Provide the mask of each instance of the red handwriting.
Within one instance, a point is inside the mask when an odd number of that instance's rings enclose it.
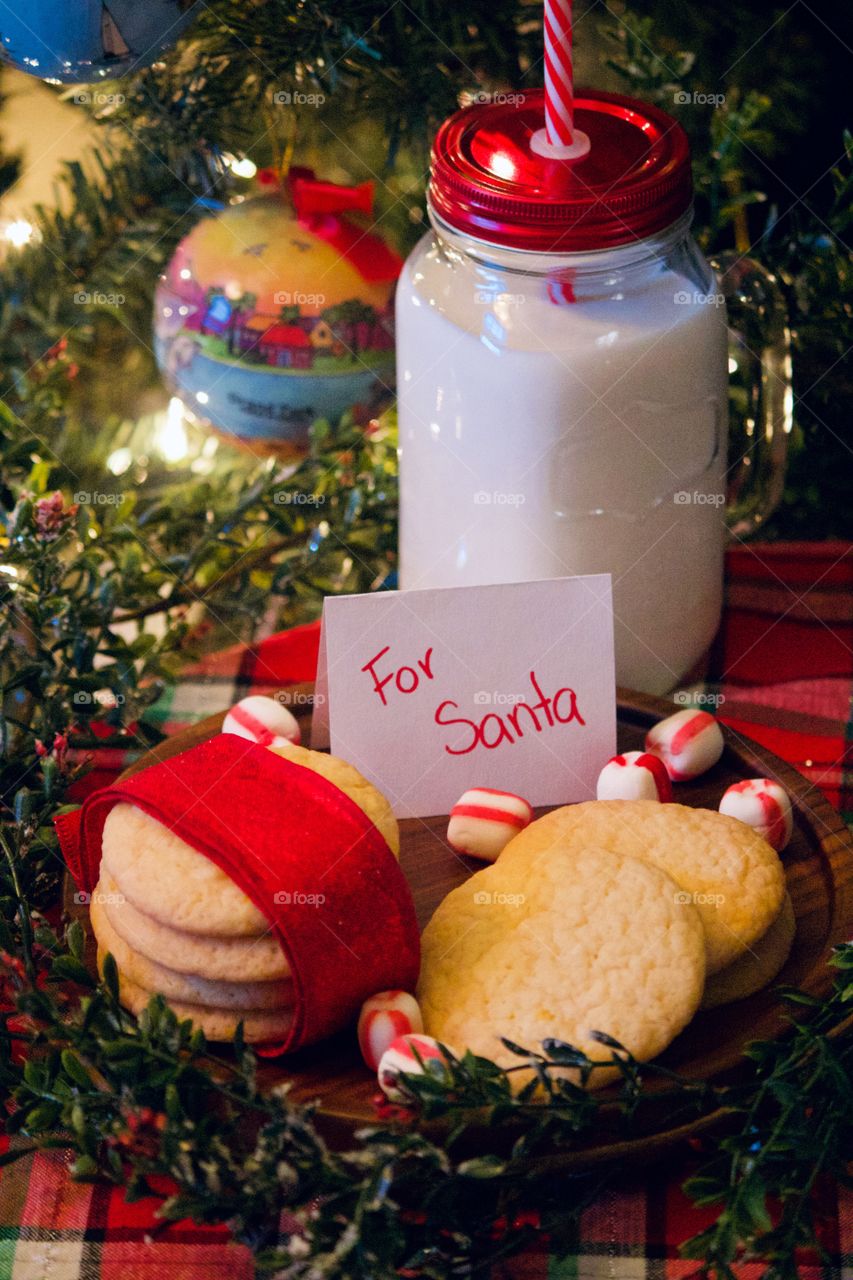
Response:
[[[379,678],[376,671],[376,665],[390,650],[390,646],[385,646],[361,668],[362,672],[369,672],[374,682],[373,690],[380,698],[384,707],[389,704],[385,692],[385,687],[392,683],[401,694],[411,694],[417,690],[421,682],[421,675],[432,681],[434,677],[431,667],[433,648],[428,648],[422,659],[417,659],[415,667],[405,665],[393,669],[388,673]]]
[[[445,746],[445,751],[452,755],[466,755],[480,745],[491,751],[503,743],[513,744],[524,737],[526,732],[541,733],[547,727],[575,722],[584,727],[585,722],[578,707],[575,690],[563,686],[551,697],[544,693],[536,677],[535,671],[530,671],[530,680],[538,700],[531,704],[524,701],[518,702],[503,716],[490,711],[478,722],[464,717],[448,716],[446,709],[459,710],[458,702],[447,699],[436,708],[434,719],[437,724],[444,726],[456,725],[465,726],[470,733],[470,741],[463,747]]]

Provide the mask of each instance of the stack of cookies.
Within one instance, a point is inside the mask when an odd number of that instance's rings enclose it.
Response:
[[[141,1012],[155,993],[162,994],[179,1017],[192,1019],[211,1040],[230,1040],[242,1020],[246,1041],[284,1040],[292,1020],[293,994],[287,960],[267,920],[221,869],[191,848],[173,832],[133,805],[119,804],[112,809],[105,823],[100,879],[91,901],[91,923],[98,942],[99,964],[111,952],[119,971],[122,1002],[134,1013]]]
[[[459,1053],[467,1049],[508,1066],[519,1061],[501,1042],[502,1037],[535,1051],[544,1039],[555,1036],[582,1049],[596,1062],[612,1055],[592,1034],[600,1031],[618,1040],[641,1062],[659,1054],[700,1009],[750,994],[773,979],[789,954],[795,924],[779,854],[751,827],[717,812],[646,800],[585,802],[554,810],[513,837],[496,862],[453,891],[438,908],[425,931],[419,996],[426,1032]],[[598,1070],[591,1083],[603,1084],[608,1073]]]
[[[118,966],[121,1002],[135,1014],[144,1009],[154,993],[161,995],[180,1018],[189,1018],[212,1041],[232,1040],[240,1023],[246,1042],[284,1042],[295,1021],[296,994],[287,956],[268,918],[227,873],[165,825],[132,803],[115,803],[103,823],[99,878],[91,899],[91,925],[97,941],[99,967],[110,953]],[[345,761],[281,741],[269,750],[333,783],[367,816],[396,858],[399,852],[399,830],[387,800]],[[279,816],[297,829],[310,821],[310,814],[291,812]],[[346,844],[332,861],[341,868],[352,852]],[[348,922],[335,920],[335,931],[345,934]],[[290,894],[277,893],[276,901],[287,905]],[[241,844],[242,855],[248,859],[251,849]]]

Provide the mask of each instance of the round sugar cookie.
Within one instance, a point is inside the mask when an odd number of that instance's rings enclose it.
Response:
[[[712,1009],[747,997],[767,986],[777,977],[789,956],[796,935],[796,921],[790,896],[786,893],[781,912],[766,932],[745,955],[708,979],[701,1008]]]
[[[224,872],[171,831],[134,806],[119,803],[110,812],[103,827],[102,864],[120,893],[135,907],[167,927],[206,937],[243,938],[267,934],[269,926],[265,917]],[[387,800],[349,762],[291,744],[270,749],[300,765],[320,774],[350,797],[381,833],[395,857],[399,857],[399,828]]]
[[[236,937],[257,936],[270,928],[266,918],[227,874],[206,857],[192,848],[175,833],[135,806],[121,802],[110,810],[103,827],[102,864],[119,892],[135,906],[169,927],[207,936]]]
[[[508,1066],[520,1063],[499,1041],[504,1036],[526,1049],[539,1050],[544,1038],[555,1037],[581,1048],[594,1060],[608,1060],[612,1052],[591,1038],[591,1031],[602,1031],[614,1037],[642,1061],[658,1055],[688,1023],[700,1003],[705,977],[705,941],[698,910],[677,903],[678,886],[666,873],[639,859],[589,848],[576,852],[558,844],[546,860],[538,857],[535,841],[506,863],[504,857],[451,892],[437,908],[422,937],[422,969],[418,992],[426,1033],[460,1053],[467,1049]],[[593,1073],[592,1088],[606,1081],[607,1072]]]
[[[169,1006],[181,1020],[189,1019],[203,1031],[209,1041],[229,1041],[234,1039],[238,1024],[242,1021],[245,1041],[251,1043],[274,1042],[284,1040],[291,1026],[292,1015],[289,1010],[238,1010],[218,1009],[164,997]],[[120,1001],[134,1015],[141,1014],[155,993],[133,982],[118,969]],[[106,953],[98,948],[98,966],[101,971]]]
[[[747,952],[780,914],[785,893],[784,869],[777,853],[752,828],[715,811],[649,801],[589,801],[560,808],[537,820],[512,840],[502,854],[502,860],[524,859],[536,877],[558,848],[579,854],[590,846],[639,858],[658,867],[675,880],[685,899],[699,910],[706,935],[708,974],[714,974]]]
[[[170,967],[182,973],[219,981],[274,982],[288,977],[290,972],[286,956],[266,921],[264,934],[242,938],[209,938],[163,925],[152,916],[139,910],[121,894],[106,868],[102,866],[99,890],[107,919],[117,934],[140,955],[159,963],[168,959]]]
[[[90,913],[92,928],[100,948],[111,953],[122,972],[135,984],[185,1002],[226,1009],[275,1010],[292,1008],[294,999],[293,985],[289,979],[270,982],[243,981],[238,979],[219,981],[180,972],[164,962],[173,958],[164,953],[159,963],[136,952],[113,928],[99,894],[97,885],[92,898]]]

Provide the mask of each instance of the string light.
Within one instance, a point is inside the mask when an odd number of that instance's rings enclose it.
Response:
[[[23,218],[16,218],[5,223],[2,228],[2,238],[15,248],[22,248],[32,241],[36,235],[36,229],[32,223]]]
[[[118,476],[124,474],[129,468],[133,461],[133,454],[130,448],[126,447],[120,447],[111,453],[106,460],[106,464],[109,471],[114,475]]]
[[[180,462],[187,456],[189,445],[184,416],[184,406],[178,398],[173,397],[165,414],[161,416],[161,422],[154,441],[154,446],[166,461],[172,463]]]
[[[226,154],[223,158],[226,164],[231,170],[234,175],[240,178],[249,179],[253,178],[257,172],[257,167],[253,161],[247,157],[238,158],[230,154]]]

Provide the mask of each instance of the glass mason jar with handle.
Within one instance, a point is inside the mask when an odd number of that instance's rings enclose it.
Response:
[[[690,237],[692,189],[688,143],[682,128],[661,110],[617,95],[586,93],[576,99],[576,123],[592,140],[588,157],[568,164],[531,151],[529,138],[542,125],[542,93],[515,94],[515,104],[478,104],[448,119],[436,138],[429,195],[431,229],[411,254],[397,288],[397,330],[401,503],[401,584],[405,589],[524,580],[604,571],[612,574],[619,683],[654,693],[672,688],[700,660],[714,636],[721,610],[728,467],[742,480],[738,501],[742,531],[763,515],[783,467],[782,431],[765,375],[786,376],[773,278],[761,281],[766,310],[744,341],[760,376],[746,455],[727,461],[728,347],[725,289]],[[748,308],[753,265],[740,259],[731,263],[732,292]],[[772,331],[770,348],[757,353],[753,329],[760,321]],[[762,497],[747,497],[745,471],[761,479]]]

